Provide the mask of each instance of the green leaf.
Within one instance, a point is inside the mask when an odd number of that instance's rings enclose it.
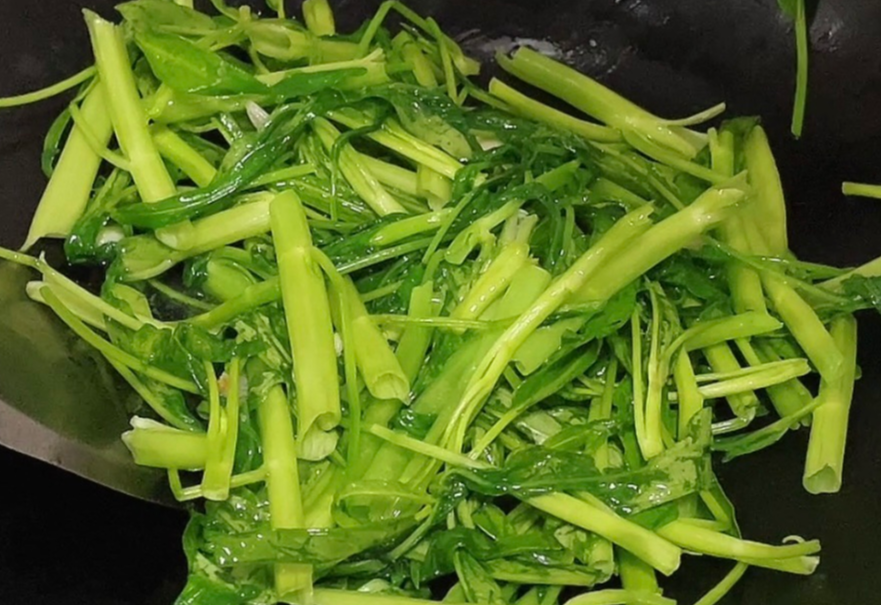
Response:
[[[512,406],[516,408],[527,408],[555,393],[574,379],[582,374],[596,362],[599,354],[599,346],[593,345],[582,349],[577,349],[529,376],[515,391]]]
[[[514,452],[500,469],[472,471],[456,470],[456,474],[463,479],[469,488],[479,493],[492,496],[511,494],[523,499],[553,492],[584,491],[598,497],[620,513],[633,514],[656,507],[702,489],[709,480],[709,457],[701,449],[682,441],[677,447],[666,450],[643,467],[632,470],[614,470],[602,472],[597,469],[591,457],[582,454],[539,447],[532,447]]]
[[[135,32],[135,41],[144,53],[153,71],[160,80],[171,88],[180,92],[214,96],[238,94],[262,94],[269,92],[269,87],[259,81],[252,75],[234,63],[223,58],[220,54],[206,50],[183,37],[149,30]]]
[[[788,16],[794,19],[796,18],[798,11],[798,5],[805,0],[777,0],[778,5],[781,10]]]
[[[453,557],[457,574],[469,602],[490,605],[507,605],[500,586],[492,577],[486,568],[468,552],[463,550],[457,550]]]
[[[351,528],[312,529],[285,529],[272,531],[264,528],[244,533],[225,533],[217,535],[207,535],[207,548],[215,553],[216,562],[222,567],[246,564],[276,562],[313,564],[320,569],[327,569],[358,554],[381,547],[387,547],[415,525],[413,518],[404,518],[374,525]]]
[[[362,67],[354,67],[328,71],[306,72],[293,72],[271,87],[270,91],[273,96],[285,99],[294,98],[309,95],[338,86],[350,78],[361,76],[368,71]]]
[[[117,5],[116,10],[122,14],[123,18],[137,30],[154,29],[161,29],[170,26],[180,29],[187,29],[195,31],[210,31],[217,28],[217,23],[208,15],[190,8],[168,0],[136,0]]]
[[[855,275],[842,282],[843,290],[846,295],[860,302],[865,307],[873,308],[881,314],[881,276],[871,277],[867,277],[860,275]]]

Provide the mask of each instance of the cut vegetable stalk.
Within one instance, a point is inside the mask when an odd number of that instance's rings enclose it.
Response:
[[[842,194],[849,196],[854,196],[881,199],[881,185],[876,185],[851,182],[844,182],[842,185]]]
[[[151,128],[153,140],[160,154],[178,167],[194,182],[203,188],[212,182],[217,173],[215,167],[181,137],[165,125],[156,125]]]
[[[625,286],[671,255],[690,243],[702,233],[714,227],[727,217],[732,207],[740,202],[745,196],[744,191],[737,186],[710,189],[689,206],[655,225],[635,241],[627,250],[604,265],[596,277],[576,292],[569,301],[571,305],[601,304]]]
[[[678,436],[680,440],[685,438],[689,433],[689,429],[692,421],[700,412],[703,408],[704,398],[699,389],[691,361],[686,351],[680,350],[673,364],[673,374],[678,396]]]
[[[715,372],[720,373],[729,373],[741,370],[740,363],[727,343],[720,343],[702,349],[702,353]],[[749,390],[728,394],[726,399],[732,411],[736,417],[748,423],[754,419],[759,406],[759,399],[753,391]],[[701,396],[706,396],[703,391]]]
[[[328,431],[338,425],[341,417],[337,367],[329,300],[323,277],[313,258],[312,238],[301,202],[293,190],[276,195],[270,206],[273,239],[276,247],[281,289],[294,364],[294,377],[297,387],[298,437],[302,440],[313,427],[317,430]]]
[[[102,159],[93,151],[81,129],[74,126],[67,140],[35,213],[25,242],[21,249],[27,250],[43,237],[66,238],[86,208]],[[83,119],[87,122],[101,145],[106,146],[113,132],[103,87],[99,82],[85,98],[81,110]]]
[[[173,428],[148,419],[134,417],[131,422],[132,429],[122,434],[122,440],[133,456],[135,463],[144,466],[169,469],[190,470],[199,470],[205,467],[208,450],[208,439],[204,433],[196,433]]]
[[[646,207],[632,212],[620,220],[592,247],[579,258],[568,270],[550,285],[547,289],[498,339],[479,364],[458,407],[466,418],[474,414],[471,408],[482,403],[518,350],[535,330],[575,292],[597,273],[602,264],[649,228],[652,208]],[[475,451],[476,456],[481,452]]]
[[[156,230],[155,235],[158,240],[167,246],[186,255],[180,259],[204,253],[238,241],[266,233],[270,230],[270,198],[245,203],[194,222],[187,221]]]
[[[239,416],[240,360],[235,357],[228,366],[228,381],[225,408],[221,409],[218,401],[216,418],[219,425],[216,429],[219,434],[213,439],[211,422],[214,418],[209,419],[208,437],[210,449],[208,460],[205,467],[205,473],[202,480],[202,495],[207,499],[222,501],[228,499],[238,436]]]
[[[270,524],[273,529],[296,529],[304,527],[304,519],[297,464],[297,450],[288,400],[282,386],[275,386],[270,389],[257,409],[262,438],[263,453],[269,504]],[[275,564],[275,587],[280,597],[312,592],[312,569],[311,565],[291,564]],[[256,372],[257,368],[251,367],[249,373]]]
[[[682,126],[672,125],[670,121],[658,118],[585,75],[565,65],[526,47],[520,47],[511,58],[501,55],[496,58],[503,69],[530,84],[548,92],[614,128],[637,132],[648,139],[689,159],[695,156],[705,144],[705,137]]]
[[[455,319],[477,319],[499,297],[503,294],[518,270],[529,261],[529,249],[528,244],[520,242],[513,242],[506,245],[486,270],[478,279],[471,289],[453,311],[451,317]]]
[[[762,127],[757,125],[746,136],[743,147],[743,155],[746,169],[749,176],[749,182],[753,189],[753,199],[744,208],[744,216],[748,217],[748,222],[744,227],[748,230],[756,230],[762,237],[758,239],[764,242],[764,246],[757,247],[751,242],[753,253],[783,256],[788,253],[788,241],[785,200],[781,180],[768,139]]]
[[[138,92],[122,33],[118,26],[104,20],[96,14],[87,10],[84,14],[88,25],[97,66],[105,92],[111,122],[121,149],[130,163],[133,178],[143,201],[154,202],[170,197],[176,193],[175,187],[153,142]]]
[[[345,279],[344,295],[349,307],[351,318],[357,364],[366,385],[371,394],[378,399],[397,399],[405,402],[409,397],[410,388],[409,381],[403,371],[399,362],[379,328],[374,324],[359,296],[357,290],[351,280]]]
[[[746,562],[753,565],[781,570],[780,562],[789,561],[799,563],[805,558],[815,555],[820,551],[820,544],[816,541],[808,541],[778,546],[773,546],[745,540],[676,520],[660,528],[658,534],[683,548],[696,553]],[[796,573],[792,568],[785,570]]]
[[[814,494],[839,492],[842,481],[842,473],[849,416],[856,376],[857,325],[853,315],[844,315],[832,321],[831,332],[836,346],[843,356],[844,364],[840,375],[833,381],[824,379],[821,384],[819,398],[822,404],[814,411],[803,481],[806,490]]]
[[[338,164],[341,173],[360,197],[380,216],[398,213],[406,214],[406,210],[380,183],[361,160],[360,155],[348,143],[344,143],[338,151]],[[326,150],[330,153],[334,151],[341,134],[329,121],[319,118],[314,121],[313,126]]]
[[[333,12],[329,4],[328,0],[304,0],[302,7],[303,15],[306,25],[310,31],[317,36],[333,36],[336,30]]]
[[[529,505],[574,525],[595,533],[606,538],[615,544],[629,551],[665,575],[671,575],[679,567],[681,554],[680,549],[667,540],[648,530],[609,511],[566,494],[559,493],[551,495],[541,496],[527,500]]]
[[[405,375],[411,384],[415,381],[431,342],[432,327],[413,324],[405,329],[396,349],[396,356]],[[430,318],[434,315],[433,302],[434,289],[433,282],[429,281],[418,286],[412,290],[409,305],[408,316],[415,318]]]
[[[574,132],[588,140],[603,142],[614,142],[620,140],[621,134],[614,129],[582,120],[536,101],[504,83],[493,77],[488,88],[490,93],[506,103],[515,111],[521,115],[539,121],[566,132]]]
[[[426,143],[420,139],[410,134],[395,119],[389,119],[382,123],[381,129],[366,133],[367,137],[418,164],[422,164],[448,178],[453,179],[462,167],[462,164],[443,151]],[[342,109],[332,111],[327,114],[329,118],[350,128],[366,128],[374,125],[371,119],[360,112]]]
[[[370,240],[371,244],[382,247],[398,243],[413,236],[432,232],[437,230],[451,214],[448,208],[416,216],[405,218],[381,227]]]
[[[838,349],[833,338],[813,309],[795,290],[775,275],[765,274],[761,279],[776,311],[824,379],[833,382],[839,379],[845,363],[842,353]]]
[[[811,403],[814,397],[808,388],[798,379],[794,379],[781,384],[769,386],[766,391],[776,411],[782,417],[791,416]],[[760,340],[750,343],[738,340],[737,344],[748,363],[752,365],[781,361],[782,359],[772,347]],[[804,420],[805,423],[809,422],[809,417]]]

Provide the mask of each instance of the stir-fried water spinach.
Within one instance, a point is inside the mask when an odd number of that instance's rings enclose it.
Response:
[[[788,248],[784,196],[768,141],[758,119],[740,118],[700,127],[724,111],[724,104],[684,119],[660,118],[553,58],[526,47],[496,58],[507,76],[483,88],[471,79],[480,69],[435,22],[392,0],[355,33],[338,33],[327,0],[305,0],[302,21],[285,14],[280,1],[265,15],[214,0],[214,16],[167,0],[136,0],[119,5],[121,26],[85,11],[96,64],[54,87],[4,103],[28,102],[77,87],[79,92],[48,135],[43,161],[49,180],[22,253],[0,249],[0,258],[30,266],[41,276],[27,291],[100,352],[144,401],[123,438],[137,463],[166,470],[174,496],[192,505],[184,543],[191,573],[178,605],[313,603],[317,605],[416,605],[432,600],[489,605],[671,604],[660,586],[691,553],[731,560],[733,569],[699,604],[716,603],[751,566],[810,575],[818,565],[819,542],[790,537],[799,527],[780,528],[781,544],[762,544],[742,538],[732,506],[715,476],[713,461],[751,454],[778,443],[789,431],[810,431],[803,486],[814,494],[840,489],[848,415],[857,374],[855,310],[881,307],[877,261],[853,272],[799,261]],[[69,263],[105,266],[106,279],[98,292],[83,287],[26,250],[43,238],[63,238]],[[521,82],[540,89],[568,108],[564,112],[525,95]]]

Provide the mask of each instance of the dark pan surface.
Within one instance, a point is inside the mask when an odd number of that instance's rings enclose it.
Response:
[[[807,125],[803,141],[795,142],[787,135],[794,69],[791,25],[777,12],[775,0],[414,0],[409,4],[436,17],[444,28],[463,39],[468,50],[484,58],[522,38],[553,41],[569,62],[662,115],[680,117],[725,99],[732,114],[762,114],[777,155],[789,200],[792,247],[802,258],[842,265],[855,265],[881,254],[881,206],[871,201],[846,200],[838,193],[841,179],[881,182],[881,4],[875,0],[823,0],[812,9],[812,66]],[[185,568],[179,545],[185,514],[136,501],[5,450],[0,450],[0,601],[3,605],[73,603],[100,605],[164,605],[172,602]],[[726,603],[733,605],[826,605],[878,603],[881,592],[881,445],[876,433],[881,423],[881,320],[868,315],[860,325],[862,379],[857,386],[843,491],[837,496],[810,497],[800,488],[801,466],[807,435],[804,430],[764,453],[724,466],[721,477],[737,507],[744,533],[758,539],[778,541],[790,533],[822,539],[824,548],[822,566],[812,578],[798,578],[752,570]],[[86,4],[110,16],[112,0],[46,0],[42,2],[0,2],[0,55],[3,59],[0,96],[38,88],[78,71],[90,61],[86,32],[78,12]],[[43,132],[66,101],[59,99],[28,108],[0,112],[0,245],[19,246],[44,183],[38,164]],[[717,579],[729,566],[691,559],[680,573],[667,583],[670,594],[686,605]],[[340,21],[351,28],[371,12],[377,3],[346,0],[334,3]],[[28,361],[6,355],[0,362],[0,393],[7,392],[19,365]],[[64,388],[65,374],[46,376]],[[47,392],[35,387],[28,397]]]

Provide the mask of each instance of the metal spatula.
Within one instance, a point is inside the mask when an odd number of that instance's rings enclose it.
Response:
[[[44,308],[26,298],[24,293],[27,280],[35,278],[28,270],[3,262],[0,266],[0,445],[44,461],[118,491],[149,501],[170,505],[174,503],[162,472],[135,465],[119,438],[126,429],[134,397],[129,390],[119,385],[103,359],[75,337]]]

